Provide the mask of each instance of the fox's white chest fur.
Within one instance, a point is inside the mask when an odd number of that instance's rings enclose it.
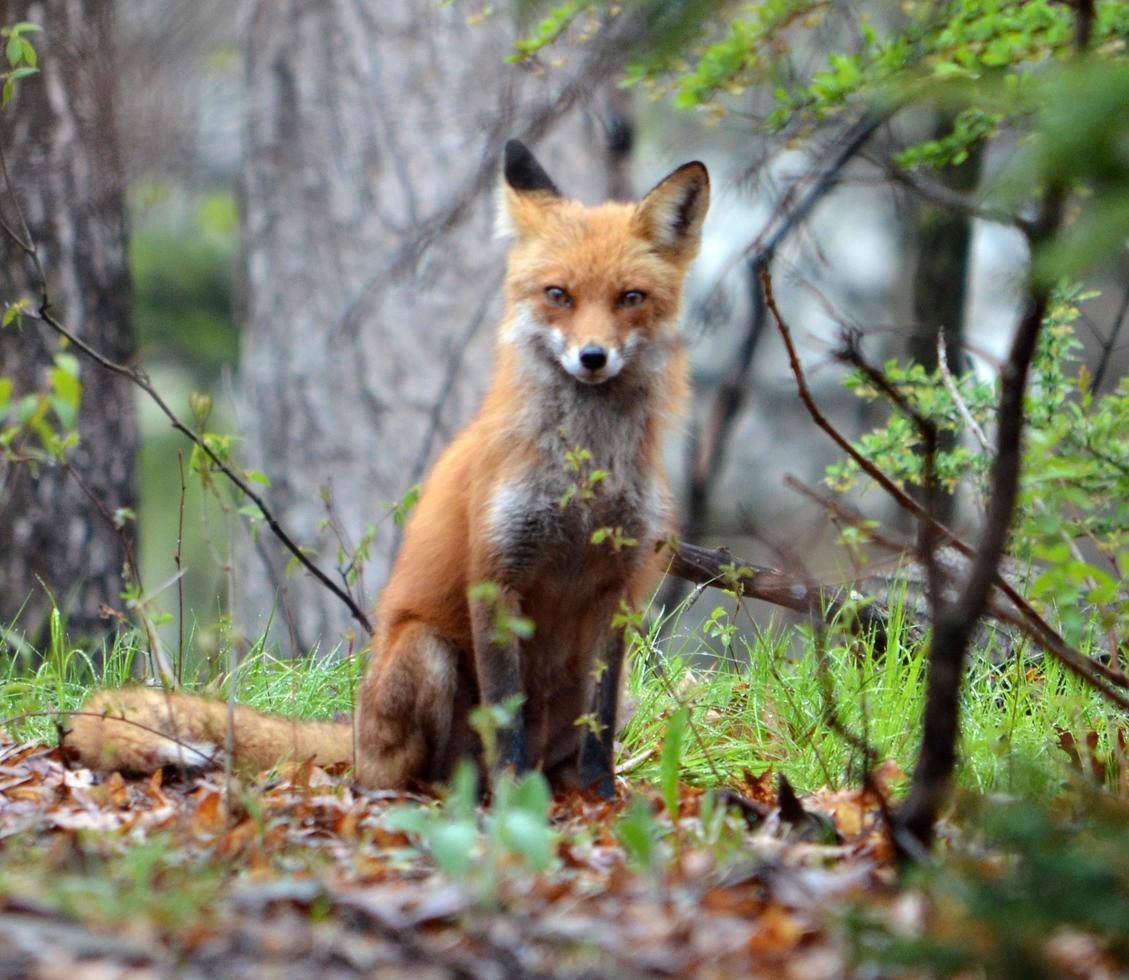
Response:
[[[647,549],[664,533],[669,519],[665,497],[652,461],[643,454],[653,403],[646,389],[650,372],[631,371],[601,386],[585,386],[564,375],[554,364],[539,362],[525,407],[515,423],[514,436],[538,447],[530,464],[516,475],[511,473],[493,489],[488,514],[489,532],[502,567],[518,574],[549,565],[559,572],[597,560],[613,545],[592,543],[592,533],[601,528],[616,529],[622,537],[636,539],[636,548]],[[596,472],[607,475],[593,480]]]

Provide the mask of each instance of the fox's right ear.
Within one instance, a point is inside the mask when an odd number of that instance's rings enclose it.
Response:
[[[497,232],[502,237],[513,235],[519,237],[531,230],[535,226],[544,205],[561,199],[559,190],[528,148],[518,140],[510,140],[505,144],[503,168],[504,183],[501,188],[501,199],[497,217]]]
[[[517,139],[510,139],[504,146],[504,177],[508,186],[517,192],[543,191],[559,197],[560,193],[551,179],[527,147]]]

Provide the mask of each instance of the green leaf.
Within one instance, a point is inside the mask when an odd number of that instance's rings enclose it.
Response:
[[[452,779],[450,793],[445,802],[446,811],[457,816],[467,817],[473,814],[478,804],[479,794],[478,772],[476,766],[469,760],[464,758],[456,766]]]
[[[554,835],[546,819],[521,809],[514,809],[501,814],[498,824],[498,837],[507,849],[521,856],[527,866],[536,871],[545,871],[551,862],[554,839]]]
[[[689,718],[689,709],[683,706],[670,717],[661,751],[659,764],[660,782],[664,801],[671,820],[677,821],[679,809],[678,789],[683,741]]]
[[[531,618],[516,616],[512,616],[508,618],[507,624],[511,632],[520,639],[530,639],[534,635],[535,629],[535,623]]]
[[[616,824],[616,834],[624,848],[629,863],[637,869],[646,873],[652,873],[656,870],[658,855],[658,830],[650,805],[644,798],[637,796],[632,798],[626,813]]]
[[[426,808],[416,805],[403,804],[390,807],[384,814],[380,821],[383,826],[389,830],[394,832],[415,834],[419,835],[425,832],[429,824],[429,814]]]
[[[55,356],[55,366],[49,373],[50,384],[55,397],[67,410],[68,417],[74,417],[77,413],[81,399],[82,386],[79,377],[79,364],[73,354],[60,353]],[[72,421],[67,427],[73,427]]]
[[[253,503],[249,503],[238,507],[237,512],[238,514],[245,517],[254,522],[260,521],[264,519],[264,515],[258,505]]]
[[[17,404],[17,420],[24,425],[30,425],[37,415],[41,416],[46,407],[46,400],[41,394],[30,394],[22,397]]]
[[[425,835],[426,842],[436,863],[440,869],[455,878],[464,877],[471,866],[479,839],[477,828],[473,822],[468,820],[452,821],[445,820],[434,825]]]
[[[392,514],[394,523],[399,527],[403,527],[410,512],[419,500],[421,493],[421,488],[418,484],[411,487],[400,500],[392,505]]]
[[[501,588],[496,582],[488,581],[482,581],[469,586],[467,590],[468,599],[472,602],[482,602],[489,605],[496,604],[501,595]]]
[[[547,781],[542,773],[538,771],[534,771],[527,774],[518,785],[514,798],[514,804],[529,813],[544,819],[548,818],[551,799],[551,792]]]

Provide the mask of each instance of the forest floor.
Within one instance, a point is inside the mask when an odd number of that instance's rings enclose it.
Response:
[[[167,772],[140,779],[100,775],[67,762],[57,746],[8,743],[0,747],[0,977],[352,977],[361,975],[459,977],[579,976],[822,977],[890,975],[916,961],[898,957],[905,940],[917,941],[916,977],[962,968],[961,948],[1001,942],[986,920],[977,925],[972,901],[959,913],[944,910],[944,890],[900,881],[877,799],[864,791],[821,791],[802,799],[804,813],[780,807],[768,773],[720,796],[680,784],[676,798],[647,784],[620,783],[621,799],[611,803],[578,794],[546,801],[551,848],[538,871],[527,860],[538,831],[515,819],[482,831],[484,810],[472,807],[469,833],[451,801],[439,808],[426,797],[360,791],[340,776],[309,766],[243,781],[216,771],[190,776]],[[1016,927],[1019,956],[1002,946],[976,953],[990,976],[994,956],[1012,957],[1011,973],[1031,954],[1053,974],[1071,976],[1118,976],[1127,968],[1108,938],[1065,922],[1057,929]],[[873,774],[883,792],[904,777],[889,763]],[[471,858],[438,871],[448,844]],[[430,815],[410,833],[392,813]],[[986,849],[978,862],[996,861]]]
[[[671,858],[650,872],[632,867],[614,824],[622,805],[577,794],[552,801],[554,853],[549,869],[533,874],[514,855],[481,854],[460,881],[440,872],[407,834],[384,827],[389,808],[418,799],[361,791],[317,768],[305,767],[265,783],[233,785],[230,798],[223,773],[129,780],[66,765],[58,747],[10,744],[0,757],[0,838],[6,852],[0,887],[0,974],[7,976],[141,976],[174,972],[186,976],[349,976],[410,971],[415,975],[496,977],[543,975],[841,976],[847,966],[833,920],[843,901],[861,895],[893,916],[912,914],[897,895],[891,855],[874,802],[858,792],[825,793],[807,802],[835,823],[792,826],[775,811],[766,819],[718,814],[731,838],[704,840],[700,790],[682,786]],[[770,779],[758,779],[744,789],[764,813],[774,804]],[[663,803],[654,792],[653,810],[661,814]]]

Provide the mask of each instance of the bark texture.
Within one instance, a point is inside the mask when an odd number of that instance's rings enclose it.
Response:
[[[48,277],[52,312],[91,344],[115,360],[128,363],[134,355],[125,204],[115,108],[116,77],[111,3],[37,2],[0,2],[0,22],[33,21],[44,29],[31,37],[39,53],[40,74],[24,80],[13,102],[0,113],[0,137],[20,202]],[[138,443],[133,391],[128,381],[83,362],[80,368],[83,391],[78,426],[81,443],[70,453],[73,475],[56,466],[33,472],[24,464],[0,463],[0,622],[10,622],[19,614],[19,627],[34,637],[46,619],[52,596],[63,606],[72,636],[98,634],[108,628],[98,613],[101,603],[120,605],[123,555],[117,535],[83,490],[99,500],[107,511],[136,506],[135,459]],[[14,397],[40,389],[59,342],[46,326],[27,320],[21,333],[9,328],[0,334],[0,375],[14,380]],[[27,297],[38,307],[41,293],[33,266],[6,236],[0,236],[0,300]],[[11,200],[4,194],[0,209],[9,223],[18,228]]]
[[[908,340],[908,357],[932,372],[938,368],[938,340],[943,336],[948,370],[958,377],[966,371],[964,348],[964,321],[973,220],[967,215],[922,200],[917,206],[916,223],[918,257],[913,286],[914,309],[916,325]],[[968,195],[976,190],[981,176],[982,150],[977,144],[964,162],[941,170],[940,181],[944,186]],[[940,491],[935,497],[935,516],[942,523],[952,523],[956,502],[954,495]],[[935,123],[933,138],[941,138],[952,131],[954,119],[951,114],[944,114]],[[940,450],[950,450],[955,442],[951,433],[941,433]]]
[[[331,494],[334,524],[351,547],[371,522],[381,522],[365,572],[366,601],[373,602],[399,538],[386,509],[423,476],[430,461],[471,413],[487,381],[505,246],[493,234],[497,157],[508,136],[530,139],[564,192],[597,200],[609,190],[609,158],[618,159],[625,143],[620,112],[613,115],[604,103],[575,111],[608,69],[607,58],[593,51],[584,66],[539,77],[504,63],[515,27],[500,14],[473,25],[466,4],[422,4],[408,0],[365,3],[262,0],[252,11],[246,34],[247,104],[243,187],[242,431],[248,463],[270,477],[269,497],[284,525],[316,551],[323,567],[334,567],[338,545],[333,528],[321,528]],[[286,557],[263,535],[238,557],[237,604],[240,625],[253,636],[271,617],[288,628],[293,649],[332,648],[348,631],[358,632],[342,604],[305,574],[286,574]]]

